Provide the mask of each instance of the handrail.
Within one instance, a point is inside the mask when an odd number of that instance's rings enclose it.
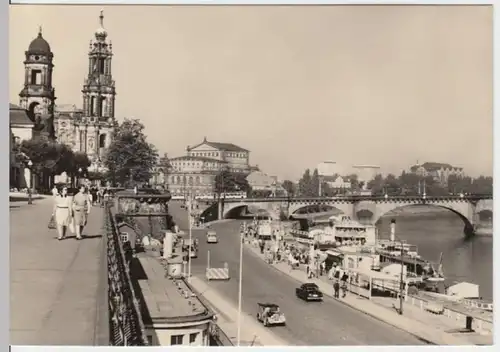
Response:
[[[94,345],[99,346],[110,346],[109,304],[108,267],[107,249],[108,243],[106,233],[106,226],[105,221],[102,225],[101,233],[103,236],[100,257],[99,259],[100,263],[100,268],[98,285],[97,289],[96,316],[94,335]],[[106,217],[107,213],[106,209],[99,209],[104,213],[104,217]]]
[[[110,337],[110,345],[115,346],[147,346],[148,342],[139,304],[132,282],[129,270],[128,261],[119,236],[115,219],[111,211],[111,201],[105,205],[106,211],[105,221],[106,231],[107,253],[108,281],[108,301],[110,317],[109,321]]]

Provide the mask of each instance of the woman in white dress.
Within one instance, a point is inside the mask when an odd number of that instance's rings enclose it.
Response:
[[[63,187],[60,193],[54,196],[54,206],[52,215],[55,221],[58,234],[58,240],[61,240],[65,238],[67,229],[71,220],[72,208],[72,199],[68,195],[68,191],[67,187]]]

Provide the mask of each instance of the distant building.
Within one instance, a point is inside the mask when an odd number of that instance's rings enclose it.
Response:
[[[31,120],[27,110],[13,104],[9,104],[10,149],[10,186],[17,188],[26,188],[31,187],[32,178],[30,170],[24,164],[20,163],[16,159],[16,157],[14,149],[24,140],[29,140],[33,138],[35,131],[35,122]]]
[[[277,187],[281,188],[277,181],[277,177],[268,175],[261,171],[252,171],[246,178],[247,181],[253,192],[254,191],[268,191],[275,192]]]
[[[336,162],[334,161],[323,161],[317,165],[318,174],[321,176],[332,176],[342,174],[344,174],[345,169],[344,171],[343,167]]]
[[[358,176],[358,180],[359,182],[363,182],[363,189],[366,190],[368,182],[369,182],[374,179],[376,175],[380,173],[380,167],[375,165],[361,165],[357,164],[359,165],[354,165],[352,166],[353,170],[353,173],[357,175]]]
[[[351,188],[351,182],[348,177],[336,176],[324,176],[323,180],[328,186],[334,190],[338,191],[341,190],[347,190]]]
[[[137,282],[138,288],[141,292],[139,302],[149,346],[185,346],[198,347],[210,345],[210,331],[213,325],[214,313],[198,299],[186,282],[180,278],[182,267],[182,260],[174,265],[170,259],[168,279],[164,268],[158,258],[142,253],[137,254],[137,269],[131,271],[132,280]]]
[[[456,167],[446,163],[426,162],[422,164],[417,163],[417,164],[410,167],[411,172],[422,177],[432,176],[435,181],[445,185],[448,183],[448,178],[452,175],[459,177],[464,177],[464,172],[462,167]]]
[[[234,144],[229,143],[211,142],[205,138],[202,142],[192,147],[188,146],[186,155],[170,159],[169,160],[171,168],[168,174],[165,178],[168,184],[170,190],[173,195],[185,195],[189,193],[200,196],[205,195],[213,195],[216,175],[222,170],[226,170],[236,173],[249,174],[253,169],[249,163],[249,151]]]
[[[25,59],[24,63],[25,71],[23,88],[19,94],[21,107],[27,111],[30,119],[34,124],[33,133],[54,139],[71,147],[74,152],[83,152],[87,154],[92,163],[89,169],[93,171],[106,171],[101,159],[106,148],[110,146],[117,123],[115,116],[115,81],[112,75],[112,45],[103,26],[104,17],[102,10],[100,16],[100,26],[94,34],[95,40],[91,41],[88,51],[88,71],[84,80],[82,90],[82,109],[77,108],[74,104],[56,105],[55,87],[53,86],[54,54],[49,44],[43,36],[41,27],[37,36],[30,44],[25,54]]]

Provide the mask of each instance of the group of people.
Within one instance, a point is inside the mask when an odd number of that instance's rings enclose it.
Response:
[[[87,222],[87,218],[90,213],[92,205],[92,199],[88,192],[86,187],[82,185],[76,194],[70,195],[66,186],[58,187],[54,186],[52,192],[54,201],[54,205],[52,215],[53,220],[58,233],[58,240],[62,240],[66,237],[68,229],[76,234],[76,239],[81,241],[83,229]]]

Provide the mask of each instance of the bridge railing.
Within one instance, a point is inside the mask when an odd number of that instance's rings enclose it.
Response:
[[[297,197],[279,197],[257,198],[233,199],[225,199],[224,202],[274,202],[278,201],[285,202],[314,202],[337,201],[356,201],[369,200],[373,201],[396,200],[422,200],[424,199],[429,201],[434,200],[473,200],[471,201],[486,199],[492,199],[493,195],[486,195],[477,194],[473,195],[448,195],[438,196],[426,195],[425,197],[422,195],[388,195],[387,197],[383,195],[352,195],[328,197],[305,197],[301,196]]]
[[[108,294],[107,299],[109,316],[108,321],[108,345],[115,346],[148,346],[148,341],[142,317],[139,303],[133,286],[125,253],[117,228],[117,224],[111,211],[111,201],[105,207],[105,236],[104,240],[107,265],[107,288]],[[103,321],[100,325],[104,325]]]

